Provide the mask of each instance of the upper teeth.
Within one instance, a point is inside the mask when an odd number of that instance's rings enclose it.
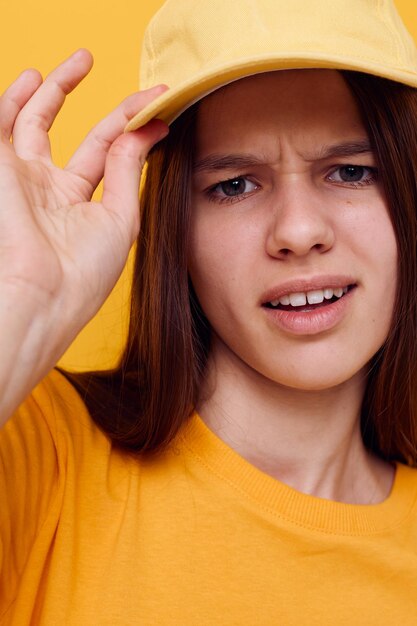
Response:
[[[285,305],[290,305],[295,307],[307,305],[307,303],[312,304],[317,304],[322,303],[325,299],[329,300],[335,295],[338,299],[348,292],[348,288],[347,286],[343,288],[326,288],[322,290],[314,290],[306,292],[296,292],[281,296],[279,299],[271,301],[271,306],[278,306],[278,304]]]

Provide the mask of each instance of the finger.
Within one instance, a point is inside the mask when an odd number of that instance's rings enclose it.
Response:
[[[155,119],[136,131],[119,136],[109,150],[105,165],[102,204],[108,210],[118,215],[127,227],[131,246],[137,235],[139,227],[139,186],[141,173],[148,153],[152,146],[165,137],[169,131],[168,127],[164,122]]]
[[[21,73],[18,77],[5,91],[0,98],[0,126],[1,138],[10,142],[10,139],[15,121],[20,111],[42,83],[42,75],[35,69],[27,69]]]
[[[159,85],[150,89],[132,95],[127,98],[113,111],[93,128],[67,164],[65,170],[75,174],[87,180],[94,190],[102,178],[107,155],[109,150],[113,143],[122,133],[127,123],[138,111],[142,109],[167,89],[165,85]]]
[[[51,72],[19,113],[15,122],[13,132],[13,142],[17,156],[27,160],[40,158],[51,161],[51,153],[48,132],[63,104],[67,95],[76,87],[89,72],[93,64],[93,59],[91,54],[88,50],[80,49]]]

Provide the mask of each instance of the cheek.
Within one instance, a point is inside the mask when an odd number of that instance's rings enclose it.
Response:
[[[351,234],[351,245],[353,250],[357,250],[358,257],[364,261],[364,270],[377,273],[376,287],[378,285],[383,289],[387,289],[389,293],[395,292],[397,279],[398,249],[394,229],[385,202],[381,201],[370,207],[364,207],[363,216]]]
[[[363,212],[356,221],[355,226],[349,231],[349,237],[346,241],[356,258],[357,266],[361,274],[364,289],[360,291],[364,313],[369,310],[369,316],[364,315],[363,322],[363,332],[374,335],[376,343],[382,344],[388,333],[391,325],[396,296],[398,275],[398,248],[394,230],[385,201],[381,200],[369,206],[365,206]]]
[[[333,203],[327,214],[335,235],[333,248],[319,257],[314,250],[311,257],[303,259],[303,267],[309,271],[309,264],[320,263],[320,271],[327,273],[348,271],[358,278],[359,285],[350,316],[336,332],[303,342],[271,329],[265,323],[256,305],[261,291],[284,273],[286,277],[300,267],[300,259],[290,255],[284,264],[268,257],[265,250],[265,234],[268,230],[258,213],[256,220],[206,216],[200,213],[192,225],[189,264],[190,276],[200,303],[215,332],[235,355],[268,378],[286,385],[309,389],[318,389],[336,385],[348,379],[365,366],[383,344],[390,329],[395,299],[397,278],[397,243],[389,215],[383,200],[376,196],[362,205],[340,202],[335,212]]]
[[[195,290],[201,305],[209,318],[209,311],[227,307],[227,301],[233,302],[242,295],[242,289],[249,288],[251,268],[255,267],[254,261],[261,255],[259,225],[253,224],[245,224],[238,220],[224,220],[214,219],[210,216],[196,218],[192,224],[190,244],[189,263],[189,273]]]
[[[385,323],[381,333],[387,336],[392,323],[396,298],[398,282],[398,250],[396,240],[393,229],[390,233],[381,234],[380,263],[379,267],[380,277],[380,314]]]
[[[397,242],[388,207],[381,189],[375,188],[370,198],[365,202],[348,201],[340,206],[333,223],[337,243],[345,245],[357,255],[359,260],[371,266],[388,263],[387,271],[397,264]],[[364,270],[368,269],[364,264]]]
[[[195,235],[192,239],[190,256],[189,261],[189,274],[199,301],[205,313],[209,319],[211,318],[210,311],[221,306],[222,298],[224,293],[230,292],[230,283],[235,283],[234,271],[230,264],[230,259],[234,259],[232,251],[224,239],[214,235],[210,238],[200,237],[198,232]]]

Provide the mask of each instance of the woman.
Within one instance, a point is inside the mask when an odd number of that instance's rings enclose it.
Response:
[[[151,79],[173,59],[171,90],[160,86],[129,98],[92,131],[63,172],[51,165],[47,131],[64,99],[91,67],[91,55],[83,50],[53,71],[43,84],[32,70],[12,84],[1,99],[3,194],[1,225],[2,416],[11,416],[1,435],[2,620],[6,624],[411,624],[416,624],[417,514],[415,374],[417,150],[414,49],[390,3],[350,3],[348,24],[335,20],[346,5],[324,2],[305,18],[306,2],[279,9],[277,2],[199,3],[171,0],[151,23],[145,48]],[[78,375],[49,370],[112,288],[139,229],[137,200],[138,172],[148,153],[128,343],[119,368],[103,374]],[[102,204],[87,202],[105,170]],[[173,10],[183,37],[173,38]],[[383,45],[371,37],[385,26]],[[352,28],[356,28],[357,50],[351,52]],[[119,135],[128,118],[130,133]]]

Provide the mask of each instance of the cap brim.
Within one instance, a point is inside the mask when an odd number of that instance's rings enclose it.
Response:
[[[336,54],[333,58],[327,56],[313,55],[297,58],[293,56],[291,58],[279,56],[275,57],[243,59],[240,64],[212,68],[209,73],[205,72],[195,75],[192,79],[166,91],[133,117],[125,127],[125,133],[138,129],[154,118],[160,119],[170,124],[185,110],[209,94],[224,86],[244,77],[275,70],[296,69],[331,69],[359,71],[385,78],[408,85],[412,87],[417,87],[417,73],[371,63],[367,60],[339,58]]]

